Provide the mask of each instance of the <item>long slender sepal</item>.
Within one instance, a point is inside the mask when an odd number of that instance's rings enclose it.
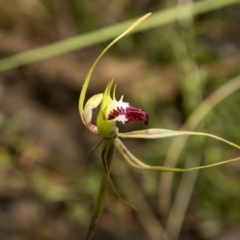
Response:
[[[213,167],[240,160],[240,157],[239,157],[232,159],[219,162],[212,164],[207,164],[209,165],[183,169],[185,168],[175,168],[164,166],[151,166],[144,163],[135,157],[126,147],[120,140],[121,139],[117,138],[114,140],[114,144],[116,148],[120,153],[127,161],[129,164],[136,168],[144,170],[158,171],[171,172],[187,172],[195,170],[203,169]]]
[[[79,101],[79,111],[82,121],[85,124],[86,123],[83,114],[83,108],[86,94],[87,90],[91,77],[92,74],[97,64],[102,57],[108,50],[111,47],[118,41],[123,37],[130,32],[135,28],[143,21],[151,15],[151,13],[149,13],[140,18],[135,22],[125,31],[111,42],[101,53],[97,58],[91,67],[84,82],[83,86],[81,90]]]
[[[94,151],[100,146],[104,139],[103,137],[99,142],[96,142],[98,143],[93,146],[95,147],[92,147],[92,148],[88,153],[84,161],[81,172],[83,172],[85,168],[87,162]]]
[[[114,185],[113,181],[112,181],[110,173],[110,169],[108,167],[106,155],[107,150],[105,147],[102,152],[102,158],[104,167],[107,177],[109,183],[111,187],[115,193],[119,198],[121,200],[126,204],[133,208],[137,210],[137,208],[131,204],[120,195],[120,193],[119,193]],[[113,144],[114,139],[112,138],[113,139],[108,139],[105,141],[111,141],[112,146]]]
[[[178,136],[185,135],[193,135],[204,136],[214,138],[234,147],[238,149],[240,149],[240,146],[222,138],[215,135],[206,133],[198,132],[178,131],[169,130],[165,129],[146,129],[148,130],[143,130],[135,131],[124,133],[118,133],[118,137],[125,138],[135,138],[154,139],[161,138]]]

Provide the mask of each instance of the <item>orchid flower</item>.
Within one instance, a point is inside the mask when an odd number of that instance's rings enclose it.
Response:
[[[240,160],[240,157],[208,165],[184,169],[180,168],[175,168],[164,166],[151,166],[144,163],[134,156],[127,148],[119,138],[137,138],[152,139],[185,135],[200,135],[214,138],[224,142],[236,148],[240,149],[240,146],[214,135],[206,133],[181,131],[176,131],[158,128],[141,130],[123,133],[120,133],[116,123],[118,121],[125,124],[131,121],[142,121],[147,125],[149,121],[149,116],[145,110],[136,108],[132,106],[128,103],[123,101],[123,96],[117,101],[115,96],[116,90],[116,85],[113,85],[113,80],[109,81],[104,92],[93,96],[84,104],[86,93],[90,80],[92,74],[98,62],[110,47],[132,30],[143,21],[151,15],[151,13],[145,15],[132,24],[128,29],[110,43],[102,52],[95,61],[89,71],[83,85],[79,100],[79,110],[82,121],[86,128],[95,134],[100,135],[102,139],[90,152],[88,156],[104,141],[105,141],[102,153],[102,159],[104,164],[105,172],[103,176],[97,200],[90,223],[87,234],[85,239],[89,239],[95,224],[101,212],[103,206],[106,181],[108,180],[112,186],[114,188],[109,175],[114,149],[116,148],[122,156],[126,159],[129,164],[136,168],[144,170],[179,172],[183,172],[207,168],[223,164],[234,161]],[[99,110],[96,121],[96,126],[92,122],[92,111],[99,106]]]

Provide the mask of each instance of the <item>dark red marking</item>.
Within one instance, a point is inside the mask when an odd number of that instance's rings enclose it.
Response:
[[[109,117],[108,115],[108,120],[112,120],[121,115],[124,115],[126,118],[128,120],[124,122],[127,123],[131,121],[145,121],[143,122],[147,125],[149,122],[149,116],[144,109],[138,109],[129,105],[130,106],[125,109],[122,107],[118,107],[110,112]]]

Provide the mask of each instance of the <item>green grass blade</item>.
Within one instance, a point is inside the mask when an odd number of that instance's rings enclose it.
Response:
[[[79,49],[113,39],[126,29],[129,25],[133,23],[137,19],[132,19],[118,24],[88,33],[77,36],[64,40],[35,49],[25,52],[14,55],[0,60],[0,72],[3,71],[21,66],[58,55]],[[161,11],[154,13],[154,16],[132,32],[137,32],[161,26],[189,16],[193,16],[210,11],[225,7],[230,5],[235,4],[240,2],[240,0],[204,0],[191,4],[187,4],[180,6],[171,8]]]

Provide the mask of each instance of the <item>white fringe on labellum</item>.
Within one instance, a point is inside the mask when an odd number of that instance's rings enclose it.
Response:
[[[110,111],[110,112],[108,115],[108,120],[114,120],[122,122],[123,124],[127,123],[131,121],[145,121],[143,122],[147,125],[149,121],[149,116],[144,109],[139,109],[132,106],[128,103],[122,101],[123,99],[123,95],[119,101],[117,101],[114,99],[115,106],[117,107]]]

